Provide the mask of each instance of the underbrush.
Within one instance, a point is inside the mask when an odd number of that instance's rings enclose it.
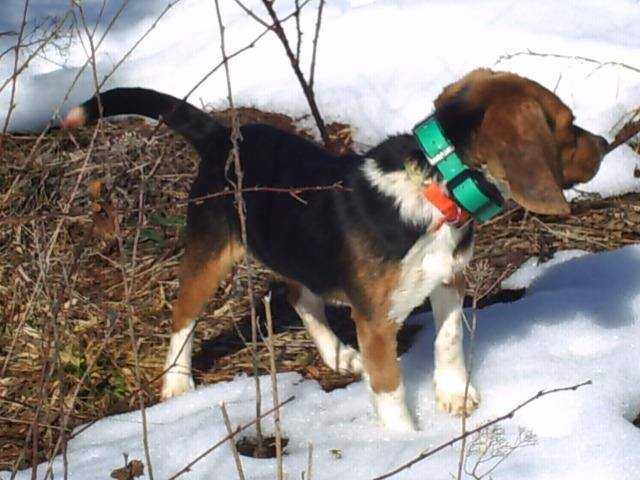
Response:
[[[13,468],[18,458],[20,469],[48,458],[73,428],[102,417],[139,408],[139,393],[146,405],[156,404],[169,329],[170,305],[178,289],[176,280],[188,187],[197,167],[197,155],[183,140],[161,127],[156,134],[152,126],[139,120],[113,124],[104,123],[93,143],[93,129],[51,132],[42,137],[27,135],[7,135],[0,175],[0,381],[0,470]],[[577,249],[602,252],[640,241],[640,194],[608,199],[583,198],[575,202],[570,218],[532,216],[512,204],[504,214],[477,229],[476,254],[468,273],[470,293],[479,269],[494,279],[514,270],[533,254],[546,261],[558,250]],[[245,342],[250,328],[246,272],[239,266],[210,301],[197,326],[194,363],[197,384],[231,379],[240,372],[252,372],[251,354]],[[275,292],[273,311],[276,324],[276,359],[279,371],[297,371],[320,382],[327,390],[347,385],[356,378],[335,374],[325,367],[294,313],[289,308],[269,272],[257,265],[256,297],[271,289]],[[295,121],[285,116],[246,109],[241,111],[241,121],[263,121],[292,131]],[[329,318],[342,338],[353,344],[356,338],[346,309],[331,309]],[[348,125],[329,125],[335,151],[349,151],[354,146]],[[416,329],[401,332],[401,345],[407,349]],[[267,347],[259,345],[262,371],[268,372]],[[485,300],[485,304],[505,297],[494,291]]]

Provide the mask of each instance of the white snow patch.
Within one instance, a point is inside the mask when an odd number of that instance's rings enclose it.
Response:
[[[567,250],[558,252],[549,261],[539,264],[539,258],[536,256],[531,257],[524,262],[517,270],[501,283],[501,289],[518,289],[528,287],[549,268],[564,262],[586,255],[588,252],[580,250]]]
[[[315,89],[319,107],[327,121],[343,121],[355,126],[355,140],[363,147],[376,144],[390,134],[407,131],[430,112],[433,101],[443,87],[473,69],[483,67],[512,71],[535,80],[557,93],[574,111],[577,124],[609,138],[619,129],[619,121],[640,104],[639,76],[640,60],[640,7],[630,0],[585,0],[579,3],[548,0],[494,0],[487,2],[436,0],[426,2],[415,0],[335,0],[326,4],[318,52]],[[213,2],[185,0],[171,10],[103,87],[138,86],[156,89],[182,98],[221,57]],[[231,73],[236,104],[283,112],[298,118],[308,114],[308,106],[276,35],[267,35],[254,47],[231,61]],[[86,58],[84,48],[76,41],[65,56],[53,49],[45,53],[48,59],[36,58],[29,69],[19,77],[15,110],[9,127],[16,131],[40,129],[58,108],[71,81]],[[98,74],[102,79],[155,20],[169,0],[131,2],[98,51]],[[608,196],[640,190],[640,179],[634,178],[633,171],[640,161],[630,148],[621,148],[607,159],[596,179],[579,189]],[[264,28],[245,14],[234,2],[221,2],[228,53],[247,45]],[[198,88],[189,100],[196,105],[226,106],[225,76],[221,70]],[[304,31],[302,57],[305,72],[308,68],[317,10],[309,5],[300,17]],[[23,0],[3,0],[0,18],[0,31],[18,30]],[[62,113],[93,94],[92,73],[87,68],[62,109]],[[29,13],[33,19],[66,11],[62,2],[51,0],[32,0]],[[0,79],[8,77],[13,69],[13,55],[5,55],[0,61]],[[91,24],[103,1],[87,0],[82,3]],[[0,92],[0,125],[9,106],[10,87]],[[122,2],[108,2],[98,36]],[[293,11],[294,0],[280,0],[274,5],[281,17]],[[247,0],[249,8],[267,18],[260,0]],[[522,55],[503,57],[530,49],[550,56]],[[12,44],[13,37],[0,37],[0,52]],[[295,23],[287,22],[288,31],[295,39]],[[594,63],[577,57],[586,57],[603,63]]]

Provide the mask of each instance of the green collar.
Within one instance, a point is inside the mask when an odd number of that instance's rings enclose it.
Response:
[[[485,178],[481,171],[467,167],[455,152],[455,148],[445,135],[436,117],[433,115],[414,126],[413,133],[429,163],[436,168],[443,178],[450,194],[458,205],[473,216],[478,222],[483,223],[490,219],[502,211],[504,200],[497,188]]]

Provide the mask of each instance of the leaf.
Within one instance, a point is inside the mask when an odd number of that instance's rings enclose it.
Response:
[[[165,241],[164,236],[153,228],[145,228],[141,230],[141,238],[144,240],[149,240],[155,243],[160,247],[164,246]]]
[[[163,215],[155,213],[151,213],[149,217],[150,222],[157,225],[168,227],[182,227],[185,222],[183,216],[173,215]]]
[[[98,200],[100,197],[102,182],[99,180],[93,180],[89,182],[88,187],[89,196],[94,200]]]
[[[129,461],[126,466],[112,471],[109,477],[119,480],[132,480],[136,478],[144,475],[144,464],[139,460],[133,460]]]

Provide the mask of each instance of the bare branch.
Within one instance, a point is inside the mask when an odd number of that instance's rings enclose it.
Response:
[[[315,74],[316,59],[318,42],[323,10],[325,1],[321,0],[318,8],[318,12],[313,43],[313,48],[309,79],[309,89],[313,90]]]
[[[292,50],[288,40],[271,2],[268,0],[262,0],[273,22],[274,32],[280,40],[290,61],[290,63],[301,86],[308,103],[324,144],[330,146],[330,139],[323,119],[320,113],[316,102],[314,93],[309,84],[305,79],[295,55]]]
[[[221,39],[221,51],[223,59],[227,85],[229,109],[231,124],[231,131],[230,138],[232,146],[227,159],[227,170],[232,162],[235,173],[235,182],[228,181],[234,186],[236,207],[240,224],[241,239],[245,252],[249,252],[248,247],[246,221],[246,206],[243,196],[243,171],[239,151],[239,143],[242,139],[237,112],[234,107],[230,74],[225,47],[224,24],[223,26],[219,5],[219,0],[215,0],[216,10]],[[251,350],[256,396],[255,402],[256,410],[256,418],[260,418],[262,401],[257,350],[258,330],[253,283],[253,273],[248,255],[245,255],[243,261],[248,273],[247,277],[249,302],[250,306],[252,339]],[[264,446],[261,423],[258,419],[256,424],[257,450],[262,451]]]
[[[407,469],[442,450],[455,444],[467,437],[505,420],[513,418],[516,412],[533,402],[545,396],[556,393],[566,391],[574,391],[584,386],[593,384],[591,380],[589,380],[572,386],[556,388],[548,390],[541,390],[535,395],[524,401],[505,414],[495,419],[482,424],[478,427],[454,438],[432,449],[423,452],[408,462],[385,474],[374,478],[371,480],[381,480],[392,477],[398,473]]]
[[[228,434],[232,436],[229,439],[229,445],[233,455],[238,473],[239,480],[245,480],[242,463],[234,440],[233,431],[232,427],[227,411],[226,407],[224,402],[220,402],[220,406],[223,418]]]
[[[26,24],[26,20],[29,4],[29,0],[25,0],[22,18],[17,40],[15,47],[14,58],[13,73],[10,78],[12,85],[9,103],[9,108],[5,120],[0,138],[0,151],[2,151],[2,147],[9,123],[11,114],[15,107],[15,97],[17,82],[19,57],[22,40]]]
[[[602,61],[587,57],[576,55],[566,55],[551,53],[545,53],[537,52],[527,49],[528,50],[507,54],[501,55],[496,61],[494,65],[496,65],[504,61],[520,56],[527,56],[546,57],[581,61],[598,65],[596,69],[597,70],[606,66],[617,66],[625,68],[640,74],[640,68],[622,62],[610,61]]]
[[[139,45],[155,28],[159,22],[165,15],[168,11],[172,9],[176,4],[183,0],[174,0],[166,5],[166,6],[163,10],[150,26],[143,34],[134,44],[121,58],[113,67],[109,73],[105,75],[100,84],[100,90],[109,79],[117,70],[120,66],[131,54]]]
[[[271,304],[271,293],[262,298],[265,309],[265,313],[267,321],[267,327],[268,337],[266,343],[269,352],[270,368],[270,373],[272,388],[272,394],[273,404],[276,405],[279,403],[278,389],[276,373],[277,373],[275,357],[274,337]],[[275,438],[277,465],[277,480],[284,480],[283,470],[282,434],[280,423],[280,413],[278,408],[274,413],[275,434]]]
[[[250,9],[243,4],[240,0],[234,0],[236,4],[242,8],[242,10],[259,23],[270,30],[272,29],[272,25],[270,25],[256,14]]]

